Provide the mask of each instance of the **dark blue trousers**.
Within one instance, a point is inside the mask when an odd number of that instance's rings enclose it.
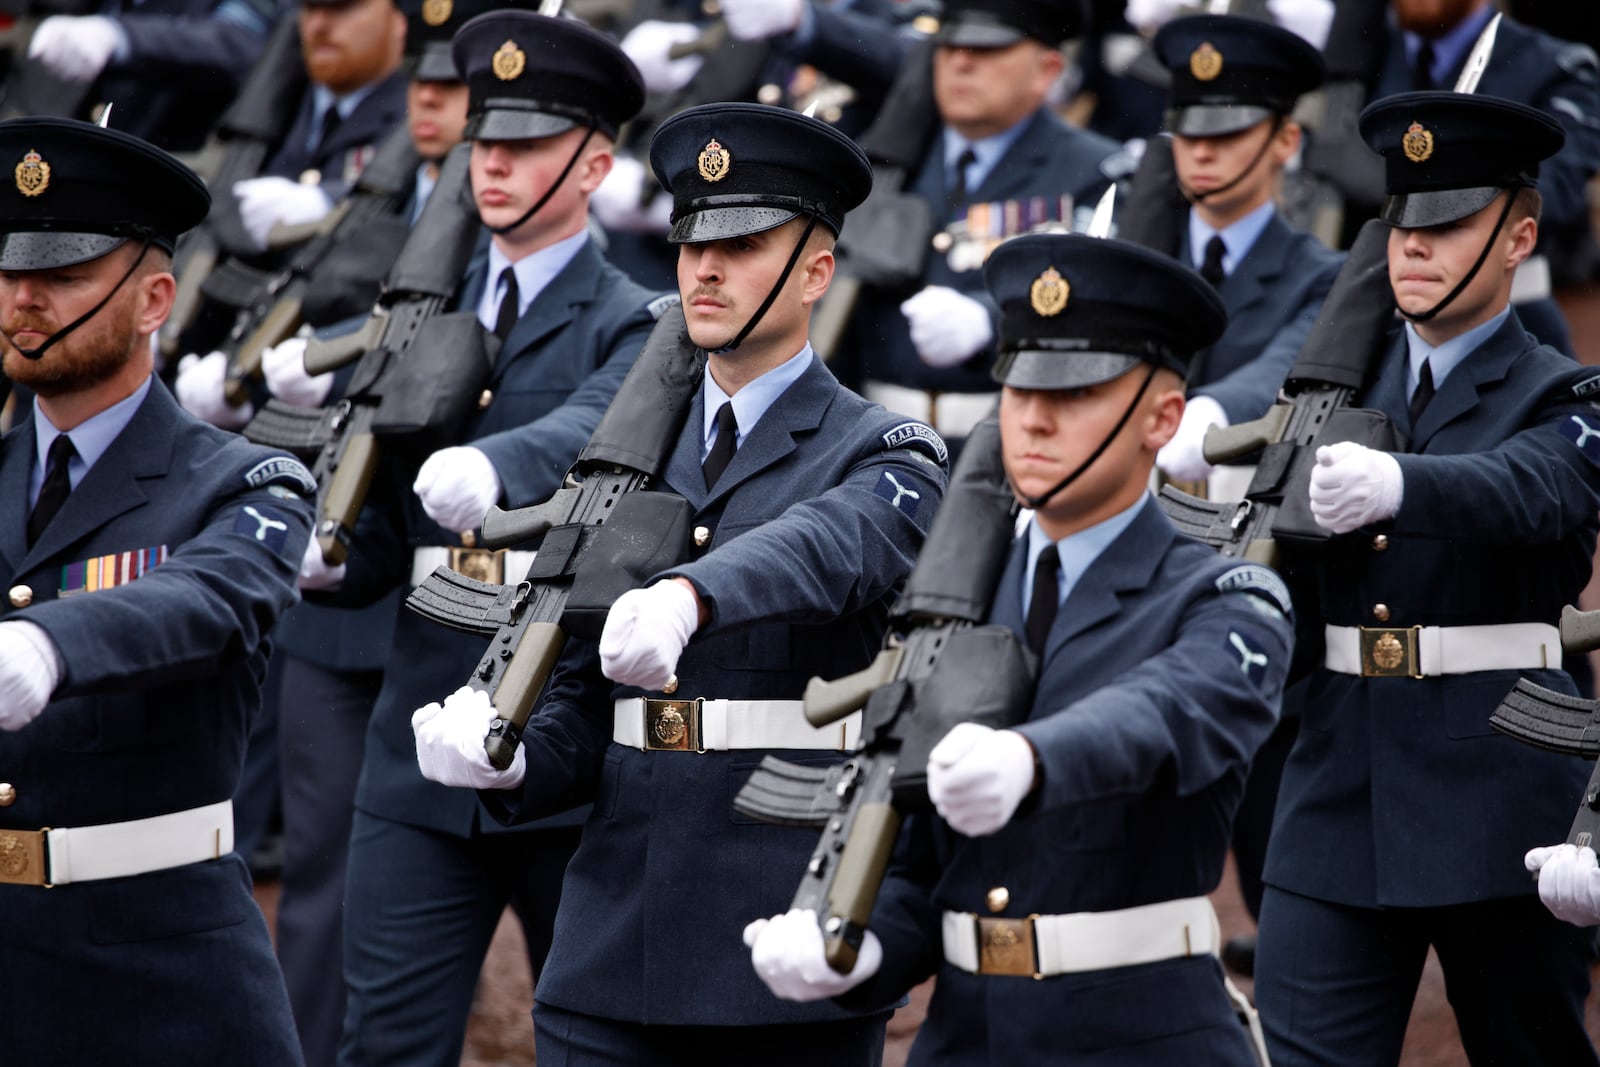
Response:
[[[1599,1063],[1584,1026],[1584,1003],[1589,990],[1594,933],[1555,920],[1534,895],[1427,909],[1367,909],[1322,902],[1268,886],[1262,906],[1254,988],[1273,1067],[1380,1067],[1397,1064],[1417,987],[1430,944],[1437,952],[1466,1053],[1473,1067],[1579,1067]]]
[[[649,1026],[596,1017],[540,1004],[533,1009],[539,1067],[698,1067],[709,1064],[739,1064],[771,1067],[881,1067],[887,1015],[833,1022],[742,1027],[684,1026]]]

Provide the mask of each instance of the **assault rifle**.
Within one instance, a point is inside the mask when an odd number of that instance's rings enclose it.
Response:
[[[568,633],[597,640],[612,602],[624,592],[688,557],[692,508],[683,497],[649,488],[666,464],[702,380],[704,359],[689,339],[681,305],[664,311],[598,426],[567,475],[562,488],[543,504],[509,511],[491,507],[482,524],[480,544],[494,549],[543,538],[533,563],[517,585],[483,583],[441,566],[409,595],[406,606],[431,621],[457,630],[493,638],[466,684],[487,693],[497,713],[484,743],[492,765],[503,770],[511,763],[536,700],[563,649]]]
[[[213,209],[205,223],[186,234],[177,244],[172,271],[178,281],[172,311],[159,333],[161,352],[170,360],[179,354],[182,334],[195,322],[203,303],[201,287],[216,267],[224,247],[247,247],[233,204],[220,201],[232,198],[233,183],[259,175],[271,149],[290,124],[307,83],[295,18],[284,17],[278,23],[234,103],[224,113],[198,157],[195,169],[206,179],[214,197]]]
[[[203,296],[221,305],[237,309],[235,323],[221,350],[228,355],[224,393],[229,404],[240,406],[249,400],[248,381],[260,377],[263,352],[291,336],[305,322],[325,326],[370,306],[377,295],[378,282],[394,259],[409,227],[397,214],[413,188],[415,172],[422,161],[404,124],[387,137],[349,195],[316,223],[273,229],[270,242],[276,247],[297,246],[282,269],[264,271],[234,258],[215,270],[201,287]]]
[[[1203,447],[1205,458],[1213,464],[1237,460],[1260,450],[1261,457],[1243,502],[1207,502],[1166,485],[1158,498],[1163,509],[1181,531],[1218,549],[1221,554],[1278,566],[1277,540],[1305,545],[1325,542],[1331,535],[1315,523],[1309,509],[1309,483],[1317,446],[1348,440],[1382,451],[1398,451],[1400,439],[1383,413],[1349,406],[1366,383],[1394,321],[1395,305],[1387,268],[1388,227],[1374,219],[1364,225],[1284,385],[1278,401],[1261,419],[1207,432]]]
[[[1600,759],[1600,700],[1586,699],[1549,690],[1521,677],[1490,718],[1490,724],[1499,731],[1518,740],[1551,751],[1592,760]],[[1562,614],[1559,627],[1563,651],[1580,655],[1600,647],[1600,611],[1584,612],[1569,605]],[[1600,837],[1600,761],[1585,789],[1566,841],[1580,847],[1595,847]]]
[[[930,809],[925,772],[930,751],[955,724],[969,721],[1001,728],[1025,719],[1034,691],[1037,660],[1008,627],[984,624],[1012,542],[1017,507],[1002,470],[997,417],[991,415],[971,433],[906,587],[892,611],[887,648],[864,670],[830,682],[814,677],[804,692],[804,712],[811,724],[822,727],[864,708],[861,745],[848,761],[826,768],[799,766],[766,756],[734,799],[735,808],[747,816],[782,825],[822,829],[822,835],[803,874],[791,907],[815,910],[823,931],[826,957],[833,970],[846,974],[854,965],[904,815]]]
[[[459,145],[448,155],[422,214],[389,273],[382,298],[361,328],[325,343],[309,343],[304,357],[307,372],[318,375],[360,359],[344,396],[330,407],[309,410],[271,400],[243,430],[251,441],[289,450],[311,461],[318,486],[317,520],[314,534],[330,565],[344,561],[348,538],[366,498],[379,459],[379,439],[421,451],[453,439],[460,422],[477,401],[497,351],[498,339],[483,330],[473,311],[446,312],[480,235],[480,222],[468,199],[470,145]]]

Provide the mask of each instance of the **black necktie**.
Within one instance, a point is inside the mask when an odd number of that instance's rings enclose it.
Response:
[[[1225,244],[1221,237],[1215,235],[1207,242],[1203,261],[1199,271],[1203,278],[1215,288],[1220,287],[1226,276],[1223,264],[1226,248]]]
[[[968,147],[961,153],[956,162],[948,200],[948,206],[952,215],[958,207],[965,205],[968,196],[967,179],[968,168],[976,162],[976,155],[972,148]]]
[[[729,400],[723,404],[716,414],[717,435],[702,466],[705,485],[708,490],[712,489],[731,461],[736,450],[738,428],[732,404]]]
[[[513,267],[508,266],[501,272],[500,281],[505,289],[497,313],[494,333],[503,341],[507,339],[519,316],[519,291],[516,276]]]
[[[1419,371],[1419,380],[1411,398],[1409,411],[1411,424],[1415,428],[1424,410],[1435,393],[1435,386],[1429,361],[1425,359]]]
[[[39,495],[27,522],[27,544],[31,548],[45,528],[59,511],[71,492],[71,485],[68,470],[69,461],[77,454],[70,439],[65,433],[56,437],[49,450],[47,470]]]
[[[1435,88],[1432,71],[1435,60],[1435,53],[1431,43],[1424,41],[1420,46],[1414,60],[1412,75],[1412,86],[1415,91],[1427,91]]]
[[[336,105],[330,105],[323,115],[319,137],[313,155],[320,156],[342,123],[343,119]]]
[[[1053,545],[1042,552],[1035,564],[1030,605],[1025,625],[1027,641],[1034,652],[1042,656],[1048,635],[1058,613],[1060,592],[1059,580],[1060,558],[1058,549]]]

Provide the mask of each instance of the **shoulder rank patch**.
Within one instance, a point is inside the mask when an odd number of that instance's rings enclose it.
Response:
[[[1591,425],[1585,418],[1575,415],[1570,415],[1559,424],[1561,434],[1573,443],[1592,464],[1600,467],[1600,428]]]
[[[1268,655],[1248,636],[1237,631],[1230,631],[1228,639],[1229,648],[1239,657],[1239,668],[1252,683],[1259,685],[1264,679],[1269,661]]]
[[[655,320],[659,320],[664,313],[671,308],[681,303],[681,297],[675,293],[669,293],[656,298],[646,304],[646,309]]]
[[[922,493],[890,471],[885,470],[874,488],[874,493],[914,519],[918,517],[921,509]]]
[[[286,484],[295,488],[303,495],[312,495],[316,493],[317,485],[310,472],[298,460],[285,456],[281,456],[262,461],[244,473],[244,481],[254,489],[273,484]]]
[[[887,447],[892,448],[906,447],[926,451],[942,465],[948,463],[948,450],[942,439],[931,427],[919,422],[906,422],[896,426],[882,435],[882,439]]]
[[[1594,374],[1575,384],[1571,388],[1571,394],[1574,399],[1583,399],[1600,392],[1600,374]]]
[[[1219,592],[1228,593],[1239,592],[1252,594],[1275,606],[1284,616],[1292,612],[1292,604],[1289,590],[1281,578],[1269,568],[1258,564],[1246,564],[1229,569],[1214,582]]]
[[[289,526],[285,515],[269,507],[264,506],[245,505],[239,513],[232,529],[232,533],[249,537],[277,553],[281,553],[286,544]]]
[[[149,548],[106,555],[63,567],[58,596],[66,597],[71,595],[108,589],[133,581],[167,560],[168,550],[166,544]]]

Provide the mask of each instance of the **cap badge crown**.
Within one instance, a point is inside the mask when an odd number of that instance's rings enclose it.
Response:
[[[1070,285],[1052,265],[1044,271],[1033,281],[1030,292],[1030,302],[1034,312],[1043,317],[1052,317],[1060,313],[1067,305],[1070,293]]]
[[[430,26],[439,26],[445,23],[451,16],[453,9],[453,0],[425,0],[421,9],[421,16],[424,23]]]
[[[1419,123],[1413,122],[1402,138],[1402,148],[1407,159],[1415,163],[1426,162],[1434,153],[1434,136]]]
[[[713,137],[698,156],[698,172],[705,181],[713,183],[723,180],[731,171],[731,161],[729,152]]]
[[[1223,55],[1209,42],[1203,42],[1190,56],[1190,71],[1197,80],[1204,82],[1212,81],[1220,75],[1224,64]]]
[[[51,175],[51,167],[36,151],[30,150],[17,165],[14,171],[16,187],[22,195],[32,197],[40,195],[48,188]]]
[[[526,55],[513,40],[506,40],[492,56],[491,68],[496,77],[503,81],[514,80],[522,74],[526,66]]]

